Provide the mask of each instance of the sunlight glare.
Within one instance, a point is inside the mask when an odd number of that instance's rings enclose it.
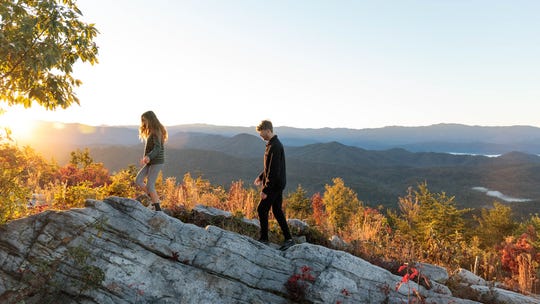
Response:
[[[7,128],[11,130],[11,138],[17,141],[26,141],[31,140],[36,127],[36,121],[26,116],[22,113],[12,112],[8,110],[8,111],[1,115],[0,116],[0,128],[2,129]]]

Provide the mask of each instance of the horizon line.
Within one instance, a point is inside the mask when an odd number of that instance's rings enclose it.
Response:
[[[294,129],[317,130],[327,129],[338,130],[366,130],[390,128],[418,128],[438,126],[457,126],[470,127],[493,128],[504,128],[521,127],[540,128],[540,127],[532,125],[517,124],[513,125],[486,125],[470,124],[445,122],[424,125],[407,126],[405,125],[389,125],[381,127],[367,127],[363,128],[341,127],[301,127],[284,125],[278,126],[274,126],[274,128],[289,128]],[[70,125],[82,125],[92,127],[123,127],[136,128],[140,125],[134,124],[133,125],[127,124],[92,124],[77,122],[67,122],[37,119],[39,120],[35,120],[36,123],[45,123]],[[210,123],[204,123],[190,123],[168,124],[164,124],[165,127],[195,126],[221,127],[236,128],[255,128],[255,125],[248,126],[216,124]]]

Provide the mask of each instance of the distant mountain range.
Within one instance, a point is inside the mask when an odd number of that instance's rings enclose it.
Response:
[[[527,126],[489,127],[454,124],[438,124],[429,126],[413,127],[404,127],[396,126],[368,129],[351,129],[337,128],[303,129],[287,127],[277,127],[275,133],[279,135],[283,143],[288,146],[301,146],[309,144],[335,142],[370,150],[385,150],[395,148],[402,148],[412,152],[436,152],[493,155],[498,155],[510,152],[517,151],[532,154],[540,154],[540,128]],[[115,144],[128,145],[140,143],[137,137],[137,126],[101,126],[95,127],[78,124],[60,124],[48,122],[42,122],[37,126],[40,131],[39,138],[65,144],[101,145]],[[243,134],[257,135],[254,127],[242,127],[220,126],[201,124],[169,126],[168,130],[172,138],[180,133],[191,133],[191,139],[195,141],[198,133],[200,139],[205,135],[218,135],[222,138]],[[219,136],[214,138],[216,140],[220,140]]]
[[[293,191],[299,183],[311,194],[315,192],[324,192],[324,185],[332,183],[332,178],[341,176],[347,185],[357,192],[359,198],[369,205],[395,207],[399,196],[404,196],[409,187],[425,181],[432,192],[444,192],[451,196],[455,196],[458,206],[475,208],[489,206],[493,201],[505,199],[520,214],[540,212],[540,154],[540,128],[522,126],[508,127],[484,127],[449,124],[440,124],[426,127],[389,127],[377,129],[301,129],[285,127],[276,128],[275,132],[286,146],[288,177],[288,192]],[[228,187],[233,181],[242,180],[248,185],[262,168],[263,142],[252,127],[227,127],[202,125],[168,126],[167,163],[164,176],[174,176],[180,182],[187,171],[194,176],[200,175],[214,183]],[[36,139],[31,145],[46,156],[55,158],[61,165],[69,160],[69,151],[89,147],[95,160],[103,163],[113,172],[138,162],[143,146],[137,135],[137,126],[119,127],[93,127],[77,124],[66,124],[61,127],[57,124],[42,122]],[[501,154],[500,158],[482,156]],[[500,192],[498,197],[488,195]]]

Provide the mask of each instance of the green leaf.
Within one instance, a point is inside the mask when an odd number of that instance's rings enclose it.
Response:
[[[73,66],[79,60],[93,64],[97,63],[98,48],[93,40],[97,36],[98,32],[94,24],[87,24],[78,19],[83,15],[72,0],[23,1],[14,2],[8,1],[0,1],[0,55],[3,60],[0,64],[0,100],[7,101],[8,105],[20,104],[28,108],[34,103],[52,111],[58,107],[66,108],[75,103],[79,103],[74,90],[82,82],[72,78]],[[50,74],[53,70],[55,75]]]

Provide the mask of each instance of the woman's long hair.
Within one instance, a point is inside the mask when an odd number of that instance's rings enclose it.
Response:
[[[151,134],[155,134],[164,142],[167,140],[168,136],[166,128],[162,125],[153,111],[147,111],[141,115],[141,124],[139,128],[139,137],[141,140],[145,140],[149,138]]]

